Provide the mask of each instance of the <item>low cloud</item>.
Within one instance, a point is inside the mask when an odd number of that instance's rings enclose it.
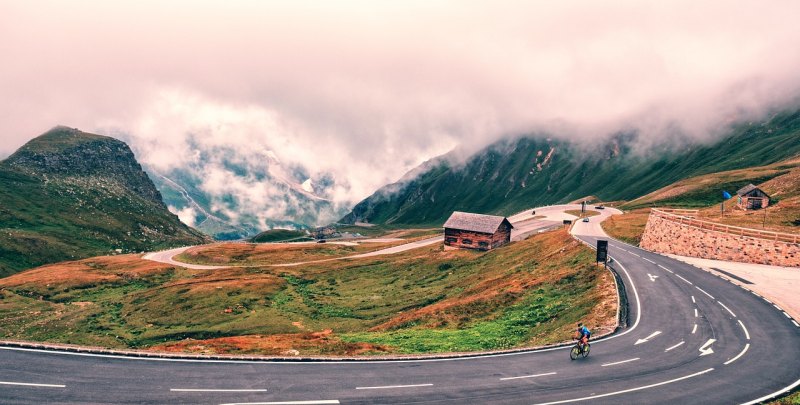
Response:
[[[328,2],[239,2],[222,4],[206,2],[17,2],[0,4],[0,54],[5,62],[0,77],[0,157],[8,154],[30,138],[57,124],[126,136],[143,161],[158,168],[191,167],[203,177],[207,192],[232,192],[268,215],[288,217],[302,204],[276,200],[273,193],[286,193],[261,181],[259,169],[299,186],[311,178],[315,193],[335,204],[332,213],[357,201],[426,160],[457,147],[464,156],[503,137],[539,132],[581,141],[594,140],[622,130],[638,132],[643,148],[671,137],[708,141],[733,122],[758,118],[776,109],[796,104],[800,88],[800,32],[795,21],[800,5],[797,1],[692,2],[588,1],[542,2]],[[202,153],[210,150],[230,152],[227,163],[236,162],[254,174],[230,180],[229,167]]]

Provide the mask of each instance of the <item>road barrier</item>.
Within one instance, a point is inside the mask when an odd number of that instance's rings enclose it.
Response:
[[[653,208],[650,214],[668,221],[704,230],[708,230],[738,236],[743,236],[771,241],[777,241],[796,244],[800,239],[800,235],[795,234],[768,231],[739,227],[712,222],[699,220],[692,216],[682,215],[676,211],[692,211],[697,212],[697,210],[677,210],[659,209]]]

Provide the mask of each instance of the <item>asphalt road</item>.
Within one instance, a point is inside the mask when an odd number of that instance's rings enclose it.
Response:
[[[471,358],[372,362],[231,362],[141,359],[0,347],[0,403],[169,403],[214,404],[232,403],[361,404],[388,403],[460,404],[489,403],[508,404],[615,403],[638,404],[726,404],[755,402],[800,383],[800,327],[780,309],[753,293],[687,264],[611,240],[610,254],[624,284],[629,302],[629,326],[611,337],[593,342],[591,356],[571,362],[566,348]],[[592,245],[601,234],[596,216],[588,223],[578,222],[572,233]]]

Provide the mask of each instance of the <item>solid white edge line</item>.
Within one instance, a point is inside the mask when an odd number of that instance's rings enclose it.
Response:
[[[696,288],[697,289],[712,299],[716,299],[713,296],[704,290],[697,286],[695,286]]]
[[[267,389],[202,389],[180,388],[171,388],[170,391],[173,392],[267,392]]]
[[[636,357],[638,358],[634,358],[616,362],[603,364],[601,367],[613,366],[614,365],[622,364],[639,360],[640,358]]]
[[[750,340],[750,336],[749,333],[747,329],[741,320],[738,320],[738,322],[742,328],[745,334],[747,340]]]
[[[432,386],[434,385],[429,383],[428,384],[424,384],[402,385],[381,386],[361,387],[357,387],[354,389],[358,390],[362,390],[385,389],[391,389],[406,388],[423,387],[427,387]]]
[[[736,315],[724,304],[720,301],[717,302],[724,308],[734,317],[736,317]]]
[[[665,352],[671,351],[672,350],[684,344],[686,342],[682,341],[681,342],[677,344],[666,349],[665,348]]]
[[[288,401],[266,402],[233,402],[219,405],[335,405],[340,403],[338,399],[326,399],[319,401]]]
[[[520,379],[532,378],[544,376],[553,375],[558,374],[555,372],[549,372],[551,373],[546,373],[531,375],[512,377],[500,378],[501,381],[511,380]]]
[[[765,401],[783,394],[791,391],[796,387],[800,386],[800,380],[797,381],[781,390],[775,392],[749,402],[743,403],[740,405],[752,405],[759,404]]]
[[[694,334],[695,334],[695,333],[697,329],[697,324],[694,324],[693,327],[692,332],[690,333]]]
[[[682,280],[691,285],[693,285],[693,283],[681,276],[677,274],[675,275],[680,278]]]
[[[32,387],[55,388],[65,388],[66,386],[65,385],[57,384],[46,384],[32,383],[12,382],[0,381],[0,385],[26,386]]]
[[[724,365],[728,365],[728,364],[732,363],[738,359],[746,353],[750,346],[750,345],[751,344],[747,343],[742,351],[738,355],[724,363]]]
[[[535,404],[533,405],[553,405],[566,403],[583,401],[612,396],[652,388],[676,382],[695,377],[709,372],[714,370],[714,368],[709,368],[709,369],[689,375],[666,381],[662,382],[634,388],[613,392],[585,397],[551,402]]]

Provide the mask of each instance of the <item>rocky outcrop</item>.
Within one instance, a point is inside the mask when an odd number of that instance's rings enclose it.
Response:
[[[136,159],[133,153],[127,144],[114,138],[84,133],[76,129],[59,126],[33,140],[9,157],[4,163],[18,170],[37,176],[96,177],[115,182],[147,200],[166,208],[161,195]]]

